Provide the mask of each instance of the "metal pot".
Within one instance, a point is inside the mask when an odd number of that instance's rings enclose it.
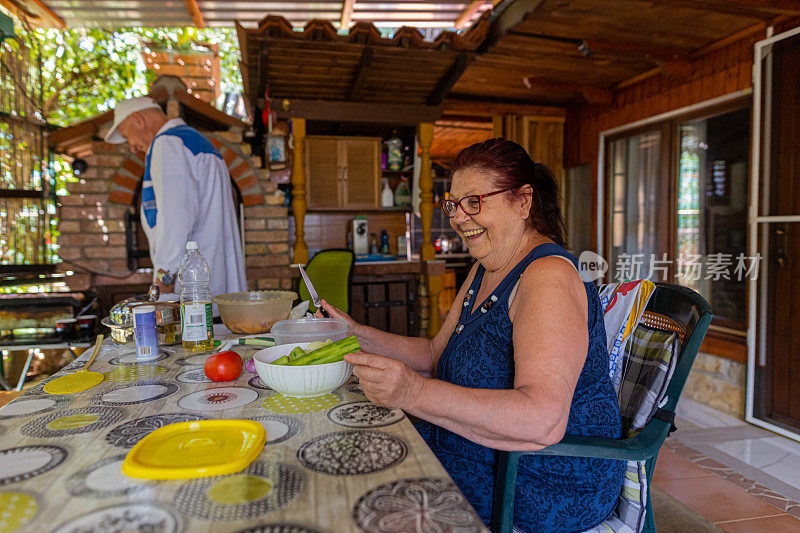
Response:
[[[115,323],[110,317],[106,317],[100,322],[111,330],[111,337],[114,342],[119,345],[126,344],[134,342],[134,329],[133,325],[123,325]],[[181,342],[181,322],[179,320],[166,323],[157,324],[156,328],[159,345],[169,345]]]

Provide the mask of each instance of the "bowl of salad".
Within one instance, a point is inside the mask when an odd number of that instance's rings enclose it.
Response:
[[[341,386],[352,373],[352,365],[343,360],[345,354],[361,350],[355,335],[334,342],[332,340],[284,344],[266,348],[257,352],[253,358],[257,374],[265,384],[282,394],[295,397],[310,397],[323,395],[331,392]]]

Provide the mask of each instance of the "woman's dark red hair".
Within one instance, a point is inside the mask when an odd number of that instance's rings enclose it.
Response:
[[[523,194],[518,190],[526,184],[532,187],[532,200],[529,219],[536,230],[551,239],[557,244],[564,246],[564,226],[559,201],[558,184],[552,172],[543,163],[535,163],[522,146],[514,142],[500,138],[495,138],[471,145],[460,152],[450,166],[451,178],[458,170],[473,169],[490,174],[495,189],[518,189],[511,194]]]

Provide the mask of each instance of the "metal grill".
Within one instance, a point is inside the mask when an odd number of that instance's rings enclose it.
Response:
[[[0,265],[46,265],[52,263],[55,256],[49,244],[52,216],[55,212],[54,193],[49,171],[48,155],[44,138],[47,126],[41,115],[41,83],[39,58],[19,42],[7,42],[0,45]]]

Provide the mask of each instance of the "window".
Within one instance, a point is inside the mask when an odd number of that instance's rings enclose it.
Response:
[[[48,156],[44,140],[46,125],[40,114],[40,83],[37,62],[31,61],[31,52],[16,41],[8,40],[0,44],[0,266],[4,271],[11,271],[22,265],[48,265],[54,262],[56,255],[51,240],[55,226],[54,216],[55,212],[54,189],[49,172],[47,161]]]
[[[611,280],[642,278],[679,283],[697,291],[709,301],[715,312],[714,324],[739,331],[745,331],[746,279],[737,272],[738,261],[746,254],[747,205],[750,134],[750,108],[740,104],[699,115],[679,117],[641,130],[611,137],[606,140],[606,240],[609,252],[609,276]]]
[[[746,254],[748,157],[750,141],[750,109],[742,109],[710,118],[684,122],[679,125],[679,150],[677,210],[677,257],[685,264],[693,257],[706,258],[706,270],[699,277],[689,268],[678,268],[677,281],[699,292],[712,304],[718,322],[741,330],[745,330],[745,280],[736,274],[737,258]],[[725,268],[727,275],[716,274],[708,269],[712,262]]]
[[[622,274],[614,277],[649,277],[647,269],[641,270],[645,263],[643,259],[658,255],[660,250],[658,228],[659,218],[658,213],[662,207],[659,191],[661,184],[659,177],[662,135],[659,129],[642,133],[610,142],[608,151],[610,166],[609,178],[610,220],[610,265],[627,265],[628,276]],[[640,258],[633,257],[640,254]]]

